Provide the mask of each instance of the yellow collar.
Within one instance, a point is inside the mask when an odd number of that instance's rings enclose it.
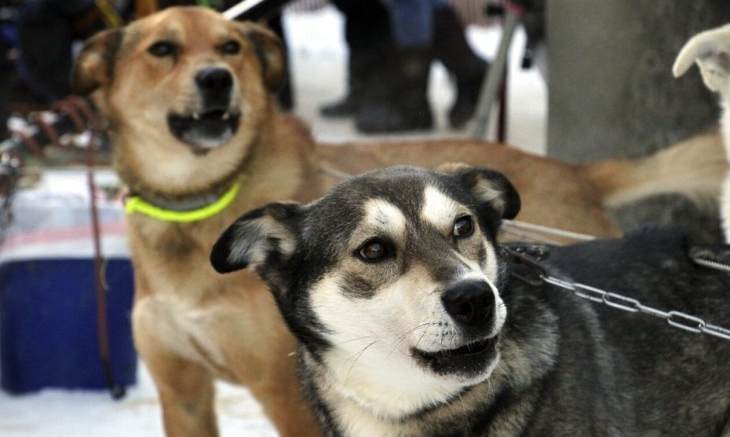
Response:
[[[204,206],[196,209],[181,211],[166,209],[160,207],[152,204],[138,196],[134,196],[127,198],[125,205],[125,210],[126,214],[139,213],[161,221],[181,223],[188,223],[200,221],[215,216],[227,208],[235,199],[240,189],[239,183],[235,182],[228,190],[215,201]]]

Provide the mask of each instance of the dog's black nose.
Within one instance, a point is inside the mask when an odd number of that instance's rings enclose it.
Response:
[[[487,283],[483,281],[463,281],[449,287],[442,295],[442,302],[448,314],[458,323],[471,327],[491,326],[494,321],[494,306],[495,300],[493,292]]]
[[[230,90],[233,84],[233,79],[231,73],[226,69],[214,67],[210,67],[202,70],[197,73],[195,80],[199,88],[203,91],[215,92],[226,91]]]

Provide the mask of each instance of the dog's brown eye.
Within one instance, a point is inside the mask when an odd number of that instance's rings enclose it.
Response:
[[[223,54],[230,55],[238,54],[240,51],[240,45],[238,42],[234,41],[228,41],[221,46],[220,49]]]
[[[154,56],[158,57],[162,57],[171,56],[177,53],[177,46],[171,42],[165,41],[159,41],[148,48],[148,52]]]
[[[364,243],[357,251],[357,256],[362,260],[366,262],[378,262],[390,256],[391,252],[389,244],[383,240],[377,239],[373,239]]]
[[[465,216],[457,219],[454,223],[453,232],[453,236],[456,238],[466,238],[472,235],[474,231],[474,226],[472,218],[469,216]]]

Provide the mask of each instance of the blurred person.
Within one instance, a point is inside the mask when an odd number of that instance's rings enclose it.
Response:
[[[345,14],[345,36],[350,48],[348,75],[349,93],[342,101],[321,108],[324,116],[355,116],[356,129],[365,133],[381,133],[428,129],[433,128],[433,119],[427,96],[427,90],[431,61],[435,59],[442,62],[453,78],[456,86],[456,99],[449,112],[449,121],[452,127],[461,127],[470,119],[476,105],[483,78],[489,65],[474,53],[464,36],[464,26],[445,0],[389,0],[365,2],[354,0],[334,0],[335,5]]]
[[[358,0],[330,0],[344,16],[344,34],[346,43],[348,47],[347,70],[347,91],[345,96],[338,101],[322,106],[321,111],[323,116],[332,118],[355,116],[364,100],[369,83],[375,83],[372,79],[386,60],[391,58],[394,51],[394,44],[388,10],[379,0],[364,1]]]
[[[6,134],[6,121],[9,115],[8,102],[10,98],[10,90],[15,77],[15,66],[14,53],[17,46],[17,36],[15,26],[17,11],[20,5],[20,0],[0,0],[0,139],[5,138]]]
[[[118,20],[117,25],[121,24],[121,18],[116,12],[127,8],[127,1],[103,2],[113,9],[106,11],[114,15],[110,17],[101,16],[94,0],[32,0],[25,3],[19,11],[17,31],[20,54],[17,67],[21,79],[20,90],[14,92],[18,98],[39,103],[49,103],[62,98],[70,94],[69,76],[73,57],[72,49],[74,41],[82,40],[105,27],[105,20]]]

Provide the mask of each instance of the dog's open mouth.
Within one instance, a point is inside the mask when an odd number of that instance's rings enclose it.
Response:
[[[455,349],[446,349],[435,352],[427,352],[416,349],[412,349],[413,356],[422,364],[439,374],[457,374],[465,376],[473,376],[482,373],[497,356],[498,335],[493,337],[471,342],[465,345]]]
[[[200,112],[194,112],[186,115],[173,113],[168,114],[167,120],[170,131],[177,139],[193,147],[194,152],[202,153],[226,143],[236,134],[239,125],[240,113],[225,109],[215,108]]]

